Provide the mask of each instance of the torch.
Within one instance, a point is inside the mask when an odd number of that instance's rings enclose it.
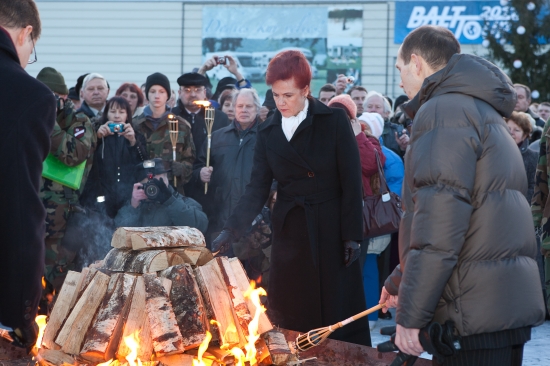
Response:
[[[176,159],[176,149],[178,137],[178,121],[175,115],[171,114],[168,115],[169,130],[170,138],[173,150],[173,160],[175,163]],[[173,181],[174,179],[174,187],[177,187],[177,178],[174,174]]]
[[[194,101],[193,103],[197,105],[205,107],[205,123],[207,134],[207,146],[206,163],[206,167],[210,167],[210,161],[211,139],[212,129],[214,121],[214,108],[211,107],[211,103],[207,101]],[[208,183],[205,183],[205,194],[207,193],[208,187]]]

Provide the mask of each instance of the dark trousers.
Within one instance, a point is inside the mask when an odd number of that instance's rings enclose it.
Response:
[[[522,364],[524,344],[501,348],[491,349],[483,349],[464,351],[459,352],[456,357],[449,357],[445,359],[443,363],[438,363],[435,359],[431,362],[433,366],[521,366]]]

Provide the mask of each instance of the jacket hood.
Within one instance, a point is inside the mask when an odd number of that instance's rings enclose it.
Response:
[[[426,78],[418,94],[404,107],[408,115],[412,118],[423,104],[430,99],[443,94],[452,93],[464,94],[484,101],[490,105],[500,114],[505,117],[509,117],[513,111],[516,103],[517,96],[511,80],[496,66],[490,62],[480,57],[466,54],[455,54],[444,68]]]
[[[9,34],[4,28],[0,27],[0,52],[4,52],[5,53],[18,64],[20,64],[19,56],[18,56],[14,43]]]

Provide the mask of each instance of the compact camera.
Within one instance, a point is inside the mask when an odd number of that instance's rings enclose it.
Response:
[[[355,83],[355,77],[351,76],[348,76],[346,80],[348,84],[352,84]]]
[[[216,61],[217,65],[226,65],[227,61],[226,57],[216,57]]]
[[[111,132],[114,133],[120,133],[124,131],[124,124],[122,123],[109,123],[108,126]]]
[[[151,200],[155,200],[157,198],[160,191],[158,184],[158,183],[152,180],[147,181],[149,182],[143,183],[142,188],[145,192],[146,196]]]

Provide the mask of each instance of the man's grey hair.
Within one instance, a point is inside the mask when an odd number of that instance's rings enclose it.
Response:
[[[234,92],[232,100],[232,103],[234,107],[236,106],[236,102],[239,95],[248,95],[252,96],[254,103],[256,107],[256,113],[260,113],[259,112],[261,108],[261,103],[260,99],[256,90],[252,88],[242,88],[244,89],[239,89]]]
[[[384,112],[388,114],[388,118],[392,116],[392,109],[390,104],[386,97],[384,96],[380,93],[375,91],[372,91],[368,93],[364,103],[363,102],[363,106],[366,110],[366,106],[368,103],[369,99],[375,96],[379,97],[383,100],[384,108]]]
[[[107,81],[101,74],[97,73],[91,73],[85,77],[83,81],[82,89],[80,90],[84,90],[86,87],[88,82],[94,79],[100,79],[104,81],[105,82],[105,86],[108,90],[109,89]]]

